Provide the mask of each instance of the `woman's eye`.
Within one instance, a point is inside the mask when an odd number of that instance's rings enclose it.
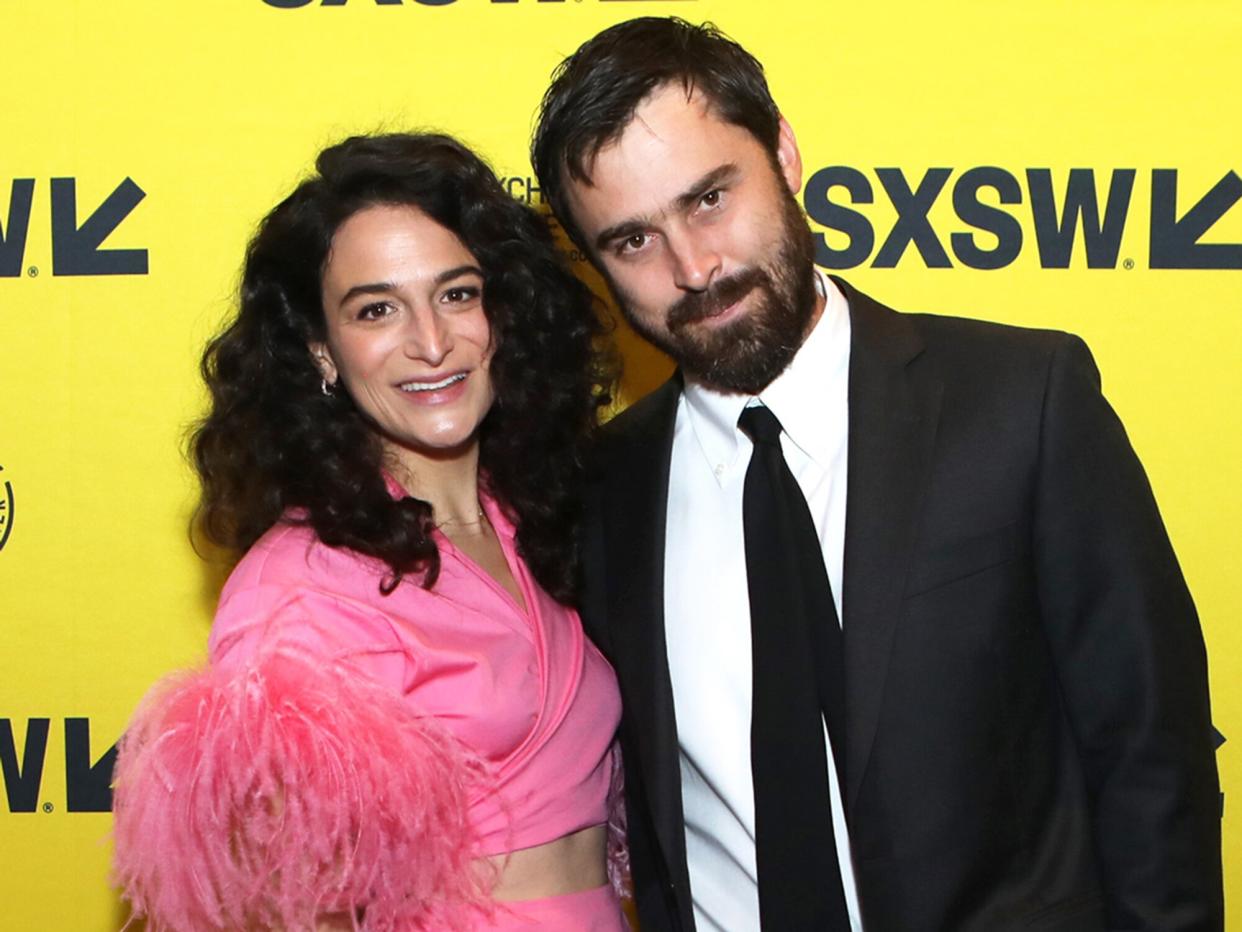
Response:
[[[357,313],[357,319],[362,320],[377,320],[387,315],[391,311],[391,306],[385,302],[377,302],[361,307]]]
[[[475,287],[463,286],[459,286],[447,290],[444,295],[444,299],[450,303],[464,303],[479,297],[479,289]]]

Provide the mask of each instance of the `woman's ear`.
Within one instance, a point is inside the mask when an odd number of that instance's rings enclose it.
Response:
[[[308,350],[326,385],[330,387],[335,385],[338,379],[338,371],[327,344],[322,342],[308,343]]]

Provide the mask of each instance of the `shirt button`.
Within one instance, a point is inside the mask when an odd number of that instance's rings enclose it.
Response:
[[[714,469],[715,476],[719,479],[723,474],[725,470],[724,464],[717,464]]]

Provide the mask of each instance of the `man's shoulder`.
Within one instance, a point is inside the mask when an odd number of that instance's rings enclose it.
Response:
[[[1095,369],[1091,355],[1081,338],[1061,330],[1023,326],[952,314],[900,311],[890,308],[837,279],[850,302],[853,331],[851,367],[859,366],[870,372],[895,364],[934,379],[957,398],[973,404],[988,398],[995,403],[1009,403],[1019,397],[1038,398],[1056,368],[1066,363],[1089,373]]]
[[[1056,329],[1022,326],[956,314],[896,309],[882,303],[834,276],[834,280],[842,289],[850,302],[854,325],[868,331],[876,331],[891,340],[893,333],[907,332],[918,337],[926,348],[938,352],[985,355],[996,352],[1041,353],[1053,352],[1067,342],[1080,342],[1074,335]]]
[[[942,383],[947,391],[971,407],[986,409],[1018,403],[1037,403],[1044,395],[1055,370],[1068,362],[1094,370],[1094,362],[1084,342],[1076,336],[1061,330],[1026,327],[964,317],[921,313],[906,315],[922,337],[925,349],[919,362]]]
[[[675,374],[657,388],[631,404],[604,424],[597,433],[588,458],[587,471],[589,484],[608,482],[609,478],[650,464],[667,449],[676,415],[678,399],[681,392],[681,379]]]
[[[1074,335],[1058,329],[1030,327],[960,316],[921,312],[902,314],[920,334],[930,351],[966,356],[990,357],[998,353],[1006,355],[1041,356],[1054,353],[1067,343],[1081,341]]]
[[[668,428],[676,412],[677,402],[681,392],[681,379],[675,374],[658,387],[631,404],[607,422],[600,431],[601,444],[606,447],[625,445],[638,440],[645,440],[651,435],[657,435]]]

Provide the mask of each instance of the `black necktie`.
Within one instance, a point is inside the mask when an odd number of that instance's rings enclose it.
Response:
[[[780,446],[781,424],[766,407],[748,407],[739,418],[739,425],[755,444],[745,479],[743,512],[752,640],[753,682],[751,756],[755,801],[757,862],[761,924],[764,932],[846,932],[850,929],[834,840],[823,722],[827,722],[840,778],[845,772],[844,693],[842,679],[842,637],[815,527],[801,490],[785,462]]]

